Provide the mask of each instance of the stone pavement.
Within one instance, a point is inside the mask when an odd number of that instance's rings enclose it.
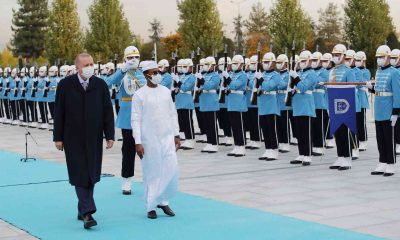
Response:
[[[373,123],[368,123],[369,139],[368,152],[360,152],[360,159],[353,162],[353,170],[341,172],[327,169],[335,159],[336,149],[328,150],[324,157],[314,157],[312,165],[307,167],[290,165],[289,161],[296,157],[297,148],[293,145],[290,153],[280,155],[280,159],[272,162],[258,161],[258,156],[262,154],[263,150],[247,151],[247,156],[242,158],[227,157],[226,154],[233,148],[229,147],[221,147],[218,154],[203,154],[199,152],[204,145],[197,144],[195,150],[187,151],[179,151],[180,183],[180,191],[233,204],[301,219],[391,239],[400,239],[400,174],[387,178],[380,176],[371,176],[370,171],[376,166],[378,156]],[[56,150],[52,141],[51,132],[35,129],[29,129],[38,143],[36,146],[29,138],[30,154],[38,158],[53,161],[64,163],[64,154]],[[5,125],[0,125],[0,149],[24,154],[24,128]],[[103,172],[120,176],[121,158],[121,142],[117,142],[112,150],[104,150]],[[0,240],[11,239],[35,239],[27,233],[0,220]],[[135,180],[141,181],[141,171],[140,160],[137,160]]]

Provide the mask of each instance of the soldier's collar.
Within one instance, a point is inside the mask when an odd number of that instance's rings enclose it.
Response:
[[[279,72],[282,74],[285,73],[289,70],[286,69]]]
[[[385,70],[391,67],[390,63],[389,65],[382,67],[381,66],[381,70]]]
[[[311,68],[306,68],[301,71],[305,72],[311,70]]]
[[[266,70],[265,72],[267,73],[271,73],[275,71],[274,69],[270,70]]]
[[[322,67],[321,66],[316,68],[313,70],[317,71],[321,69]]]

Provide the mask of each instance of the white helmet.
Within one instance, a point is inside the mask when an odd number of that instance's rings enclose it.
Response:
[[[50,67],[48,73],[49,71],[49,76],[52,77],[56,76],[58,72],[58,67],[56,66],[52,66]]]
[[[189,59],[185,59],[185,62],[187,66],[193,66],[194,65],[192,59],[188,58]]]
[[[184,73],[185,74],[189,72],[189,68],[193,66],[193,61],[190,59],[180,59],[183,60],[179,63],[181,63],[180,67],[181,65],[181,73]]]
[[[71,65],[69,66],[68,75],[72,75],[77,73],[77,70],[75,65]]]
[[[127,46],[129,47],[125,48],[124,53],[124,59],[126,59],[128,57],[140,57],[140,53],[138,49],[134,46]]]
[[[312,56],[312,53],[310,51],[306,50],[305,50],[301,52],[299,56],[299,61],[300,61],[299,65],[301,69],[304,69],[308,67],[306,66],[308,66]]]
[[[16,76],[18,71],[17,68],[13,68],[11,72],[11,77],[15,78]]]
[[[288,57],[284,54],[280,54],[277,58],[276,63],[277,61],[276,66],[276,67],[278,70],[282,70],[284,67],[285,63],[288,63],[289,61]]]
[[[69,66],[68,65],[64,65],[60,67],[60,76],[62,77],[66,77],[67,75],[68,70]]]
[[[346,53],[347,49],[345,45],[341,44],[337,44],[337,46],[336,44],[332,51],[332,54],[340,54],[344,55]]]
[[[348,49],[350,50],[347,50],[345,55],[347,56],[344,58],[349,59],[353,59],[355,57],[356,53],[354,50]]]
[[[365,52],[361,51],[358,51],[354,56],[355,60],[365,61],[367,60]]]
[[[34,77],[35,73],[35,67],[33,66],[31,66],[29,70],[29,73],[30,77]]]
[[[179,73],[183,73],[182,69],[185,64],[185,59],[179,59],[177,62],[176,67],[177,65],[177,72]]]
[[[247,67],[250,63],[250,59],[249,58],[245,58],[245,64]]]
[[[169,63],[168,60],[164,59],[160,60],[158,63],[158,67],[161,68],[169,67]]]
[[[374,56],[379,57],[384,57],[389,56],[391,52],[390,48],[386,45],[383,45],[379,47],[378,48],[376,52],[376,55]]]
[[[6,67],[5,69],[4,67],[4,76],[7,77],[8,77],[11,71],[11,68],[10,67]]]
[[[41,66],[39,69],[39,76],[41,77],[45,77],[47,72],[47,67],[45,66]]]
[[[20,76],[23,77],[24,77],[28,74],[29,70],[25,67],[23,67],[20,71]]]
[[[105,66],[106,74],[111,74],[111,70],[113,71],[115,70],[114,65],[112,62],[108,62],[108,64],[107,62]]]
[[[201,60],[200,58],[199,65],[202,66],[203,66],[205,62],[205,60],[203,57]]]
[[[215,58],[211,56],[210,56],[206,58],[204,63],[203,70],[207,72],[211,70],[214,70],[212,69],[211,69],[213,64],[214,66],[216,63]]]
[[[398,65],[400,61],[400,50],[398,49],[393,49],[391,52],[391,56],[390,54],[391,59],[390,61],[391,65],[395,67],[398,66]]]
[[[311,57],[312,63],[311,62],[311,67],[314,69],[319,67],[322,57],[322,53],[318,52],[314,52]]]
[[[240,64],[244,64],[245,62],[245,60],[242,55],[235,55],[232,59],[232,70],[235,71],[240,70]]]
[[[223,57],[219,58],[218,63],[218,65],[224,65],[225,63],[225,59],[226,58]],[[230,65],[232,64],[232,59],[229,57],[227,57],[227,64]]]
[[[325,53],[324,55],[323,53],[321,60],[324,61],[332,61],[332,54],[330,53]]]
[[[275,54],[271,52],[267,52],[269,53],[265,53],[263,57],[262,62],[275,62],[276,60]]]

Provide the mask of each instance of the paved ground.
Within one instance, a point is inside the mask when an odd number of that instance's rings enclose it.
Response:
[[[292,146],[292,152],[285,154],[281,154],[279,160],[272,162],[260,161],[256,159],[262,154],[263,150],[248,151],[246,157],[240,158],[227,157],[226,153],[232,148],[221,146],[219,154],[200,154],[201,145],[197,145],[196,150],[179,152],[180,179],[180,191],[226,202],[315,222],[392,239],[400,239],[400,174],[387,178],[379,176],[371,176],[370,172],[377,164],[377,151],[373,126],[369,124],[369,141],[368,152],[362,152],[360,160],[353,161],[353,170],[342,172],[327,169],[334,160],[335,149],[327,151],[326,156],[319,158],[315,157],[310,167],[292,166],[288,163],[296,156],[297,149]],[[42,159],[60,162],[64,162],[63,153],[56,151],[51,140],[51,132],[34,129],[30,131],[39,145],[35,145],[30,138],[30,154]],[[24,128],[0,125],[0,149],[24,154]],[[120,152],[121,142],[117,142],[113,149],[105,152],[103,164],[103,172],[120,175],[121,157]],[[26,233],[0,220],[0,240],[11,239],[35,239]],[[136,171],[136,180],[141,181],[140,161],[138,161]]]

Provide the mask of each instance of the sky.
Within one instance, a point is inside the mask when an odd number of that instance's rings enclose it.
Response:
[[[119,0],[122,4],[125,15],[130,23],[131,30],[136,34],[141,36],[141,39],[148,40],[149,32],[149,22],[154,18],[159,19],[164,27],[163,36],[176,31],[179,15],[176,5],[176,0]],[[224,31],[227,36],[232,36],[233,26],[232,22],[233,18],[238,15],[238,10],[247,19],[252,5],[260,1],[267,10],[273,5],[274,0],[216,0],[218,9],[220,13],[220,17],[224,25]],[[2,6],[0,9],[0,49],[3,49],[5,45],[9,42],[12,36],[11,28],[12,8],[17,9],[17,0],[0,0]],[[311,17],[314,21],[318,19],[318,10],[327,6],[329,2],[333,2],[339,5],[341,10],[346,0],[300,0],[302,7]],[[93,0],[76,0],[78,7],[78,13],[80,17],[82,27],[88,27],[88,22],[87,9]],[[400,0],[387,0],[389,5],[394,24],[399,32],[400,29],[400,4]]]

